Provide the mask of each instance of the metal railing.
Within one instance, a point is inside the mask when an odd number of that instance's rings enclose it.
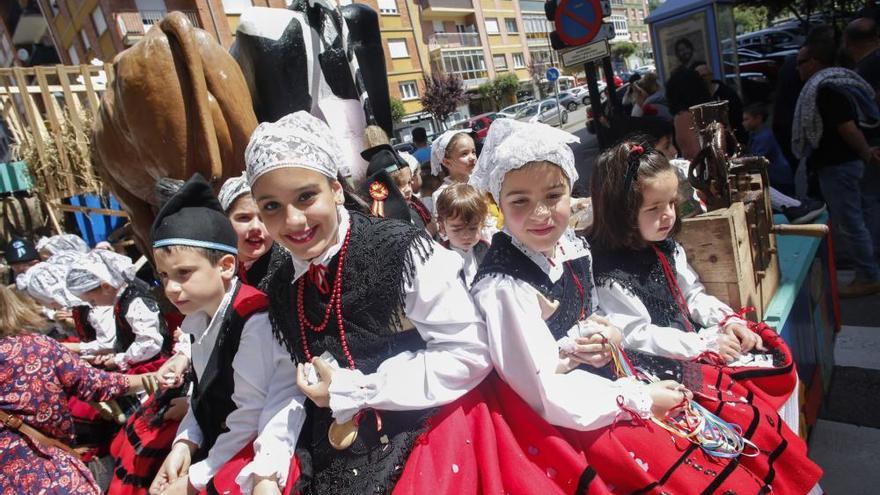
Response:
[[[168,11],[130,11],[128,12],[118,12],[114,14],[121,34],[124,40],[129,40],[133,41],[133,37],[141,37],[155,24],[157,24],[167,15]],[[197,11],[193,10],[180,10],[195,27],[201,27]]]
[[[428,42],[429,51],[443,48],[477,48],[481,46],[480,38],[478,33],[435,33],[429,37]]]

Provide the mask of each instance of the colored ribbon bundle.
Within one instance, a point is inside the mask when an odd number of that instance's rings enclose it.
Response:
[[[750,441],[742,436],[742,429],[739,425],[728,423],[703,407],[693,400],[685,398],[679,408],[669,413],[663,419],[652,416],[651,420],[672,434],[685,439],[697,445],[710,455],[725,458],[733,458],[743,455],[751,457],[759,455],[759,449]],[[632,377],[647,383],[657,381],[657,378],[646,375],[635,367],[620,347],[611,344],[611,352],[614,371],[617,377]]]

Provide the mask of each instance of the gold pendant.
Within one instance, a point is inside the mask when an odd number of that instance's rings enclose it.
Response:
[[[353,418],[350,420],[341,424],[334,420],[330,426],[328,432],[328,440],[332,447],[338,450],[344,450],[350,447],[356,439],[358,434],[358,427],[355,423]]]

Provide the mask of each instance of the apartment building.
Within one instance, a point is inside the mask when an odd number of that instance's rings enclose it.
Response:
[[[629,41],[634,43],[639,49],[634,58],[641,64],[645,63],[653,58],[650,41],[650,35],[644,19],[648,14],[647,0],[611,0],[612,8],[612,14],[609,20],[613,23],[615,30],[615,38],[611,41]]]
[[[55,63],[59,62],[47,25],[36,0],[7,0],[0,3],[0,67],[24,66]]]
[[[505,73],[514,73],[523,85],[531,84],[528,69],[530,59],[519,1],[513,0],[418,0],[419,4],[423,42],[428,51],[431,71],[455,74],[462,79],[465,89],[471,93],[475,108],[482,108],[477,102],[476,90],[481,84],[486,83]]]

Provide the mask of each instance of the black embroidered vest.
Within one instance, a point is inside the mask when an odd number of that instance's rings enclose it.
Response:
[[[88,318],[90,313],[91,307],[86,305],[82,305],[72,308],[72,314],[75,330],[79,339],[83,343],[94,341],[96,338],[96,330],[90,323]]]
[[[491,247],[479,269],[474,283],[487,276],[494,274],[507,275],[527,283],[548,299],[559,302],[558,308],[546,323],[554,338],[558,340],[567,335],[568,331],[578,322],[583,307],[584,317],[591,315],[591,263],[590,254],[565,262],[563,266],[563,274],[556,283],[552,283],[547,275],[521,251],[513,245],[510,236],[502,232],[495,234]],[[690,383],[696,383],[698,373],[685,372],[681,363],[670,359],[651,355],[631,350],[625,351],[635,367],[651,372],[659,378],[681,381],[686,379]],[[580,369],[611,379],[615,379],[611,366],[596,368],[581,364]],[[585,291],[582,297],[574,280],[575,276]]]
[[[114,314],[116,325],[116,338],[114,349],[116,353],[124,353],[135,340],[135,334],[126,318],[129,308],[136,299],[141,299],[149,310],[159,315],[160,333],[163,338],[163,344],[160,353],[169,355],[174,342],[170,336],[164,317],[162,317],[158,303],[152,293],[148,284],[142,280],[136,278],[130,282],[119,298],[114,308]]]
[[[416,264],[427,259],[432,253],[432,244],[424,230],[397,220],[375,218],[351,211],[351,235],[342,275],[342,309],[348,347],[358,369],[365,374],[373,373],[384,360],[406,351],[416,351],[427,347],[416,329],[404,329],[404,286],[414,278]],[[344,494],[391,493],[415,442],[433,411],[379,411],[383,428],[378,432],[375,412],[362,414],[356,442],[350,448],[340,451],[330,446],[327,434],[333,420],[329,409],[316,407],[310,400],[307,404],[307,420],[301,434],[297,450],[303,474],[297,488],[305,494]],[[270,316],[276,337],[289,351],[294,362],[306,362],[297,315],[297,288],[301,282],[290,284],[294,271],[289,254],[281,253],[273,261],[267,287],[270,298]],[[328,351],[342,367],[349,366],[341,345],[335,313],[322,333],[305,331],[310,353],[317,357]],[[304,309],[307,319],[314,323],[322,321],[329,295],[321,295],[311,282],[305,284]],[[339,259],[337,254],[328,267],[328,279],[334,281]]]
[[[256,288],[261,288],[266,277],[273,253],[277,250],[282,249],[277,243],[273,243],[267,251],[250,266],[246,270],[242,264],[239,276],[242,282]]]
[[[663,327],[673,327],[687,332],[685,321],[686,316],[694,329],[700,328],[690,317],[682,314],[669,287],[661,264],[654,250],[650,247],[640,250],[606,250],[593,247],[594,261],[593,267],[596,284],[603,285],[618,283],[642,301],[649,313],[653,324]],[[671,239],[656,244],[666,257],[670,265],[674,267],[674,255],[677,244]]]
[[[232,363],[238,350],[242,331],[245,324],[252,315],[267,309],[269,301],[264,294],[251,286],[240,284],[235,292],[218,331],[218,336],[202,376],[197,377],[190,404],[203,436],[203,440],[193,457],[193,463],[204,459],[220,434],[228,430],[225,421],[229,414],[236,409],[232,396],[235,384]]]

